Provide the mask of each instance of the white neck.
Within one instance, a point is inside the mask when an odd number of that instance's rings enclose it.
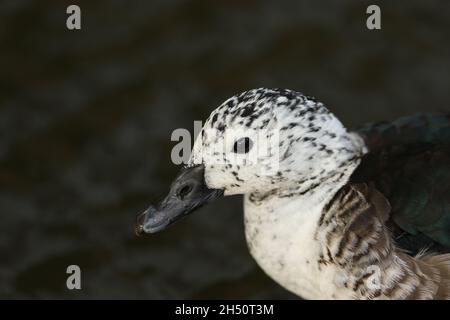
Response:
[[[249,196],[245,196],[244,201],[246,238],[251,254],[266,273],[285,288],[304,298],[329,298],[334,289],[329,287],[333,282],[329,277],[335,277],[332,270],[319,270],[318,265],[322,249],[321,244],[315,237],[320,216],[323,208],[331,199],[337,191],[347,183],[350,176],[360,162],[351,163],[342,171],[343,175],[338,181],[325,182],[311,194],[299,195],[288,198],[282,198],[274,196],[260,202],[251,202]]]

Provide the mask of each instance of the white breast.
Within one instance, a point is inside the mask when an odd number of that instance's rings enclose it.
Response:
[[[263,203],[259,205],[253,204],[246,196],[244,204],[245,227],[246,237],[250,252],[262,269],[273,279],[286,289],[306,299],[345,299],[350,298],[351,292],[335,284],[339,281],[339,271],[332,265],[325,266],[318,263],[321,252],[320,242],[315,237],[318,222],[321,212],[321,206],[308,206],[299,199],[295,200],[288,200],[276,199],[268,203]]]

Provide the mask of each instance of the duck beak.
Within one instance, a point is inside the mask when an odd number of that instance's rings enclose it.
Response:
[[[172,183],[168,194],[158,205],[150,207],[142,213],[138,215],[136,221],[135,232],[138,236],[147,233],[155,233],[164,229],[168,226],[192,212],[196,209],[209,202],[222,196],[223,190],[207,188],[204,178],[204,165],[198,165],[191,167],[183,168]]]

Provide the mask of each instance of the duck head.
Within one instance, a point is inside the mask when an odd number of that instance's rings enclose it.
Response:
[[[318,186],[338,178],[344,171],[347,163],[356,161],[366,152],[362,138],[357,135],[347,131],[340,121],[320,102],[313,98],[291,90],[261,88],[244,92],[227,100],[210,114],[196,140],[188,163],[176,177],[163,201],[155,206],[151,206],[137,217],[136,230],[137,234],[158,232],[205,204],[224,195],[245,194],[258,201],[273,196],[285,197],[292,196],[310,196]]]

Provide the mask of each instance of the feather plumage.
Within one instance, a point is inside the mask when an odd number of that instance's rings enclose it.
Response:
[[[357,131],[364,137],[370,152],[364,157],[361,164],[352,177],[352,182],[373,182],[376,186],[387,198],[392,206],[392,210],[390,224],[398,243],[415,254],[427,247],[434,251],[450,252],[450,115],[440,115],[422,114],[403,118],[390,123],[384,122],[367,125]]]
[[[323,260],[319,262],[327,266],[334,265],[341,270],[344,279],[343,286],[348,290],[353,292],[353,297],[359,299],[450,299],[450,254],[412,256],[398,248],[385,223],[389,219],[391,208],[388,202],[380,192],[366,184],[346,184],[324,208],[316,235],[322,244],[322,252]]]

